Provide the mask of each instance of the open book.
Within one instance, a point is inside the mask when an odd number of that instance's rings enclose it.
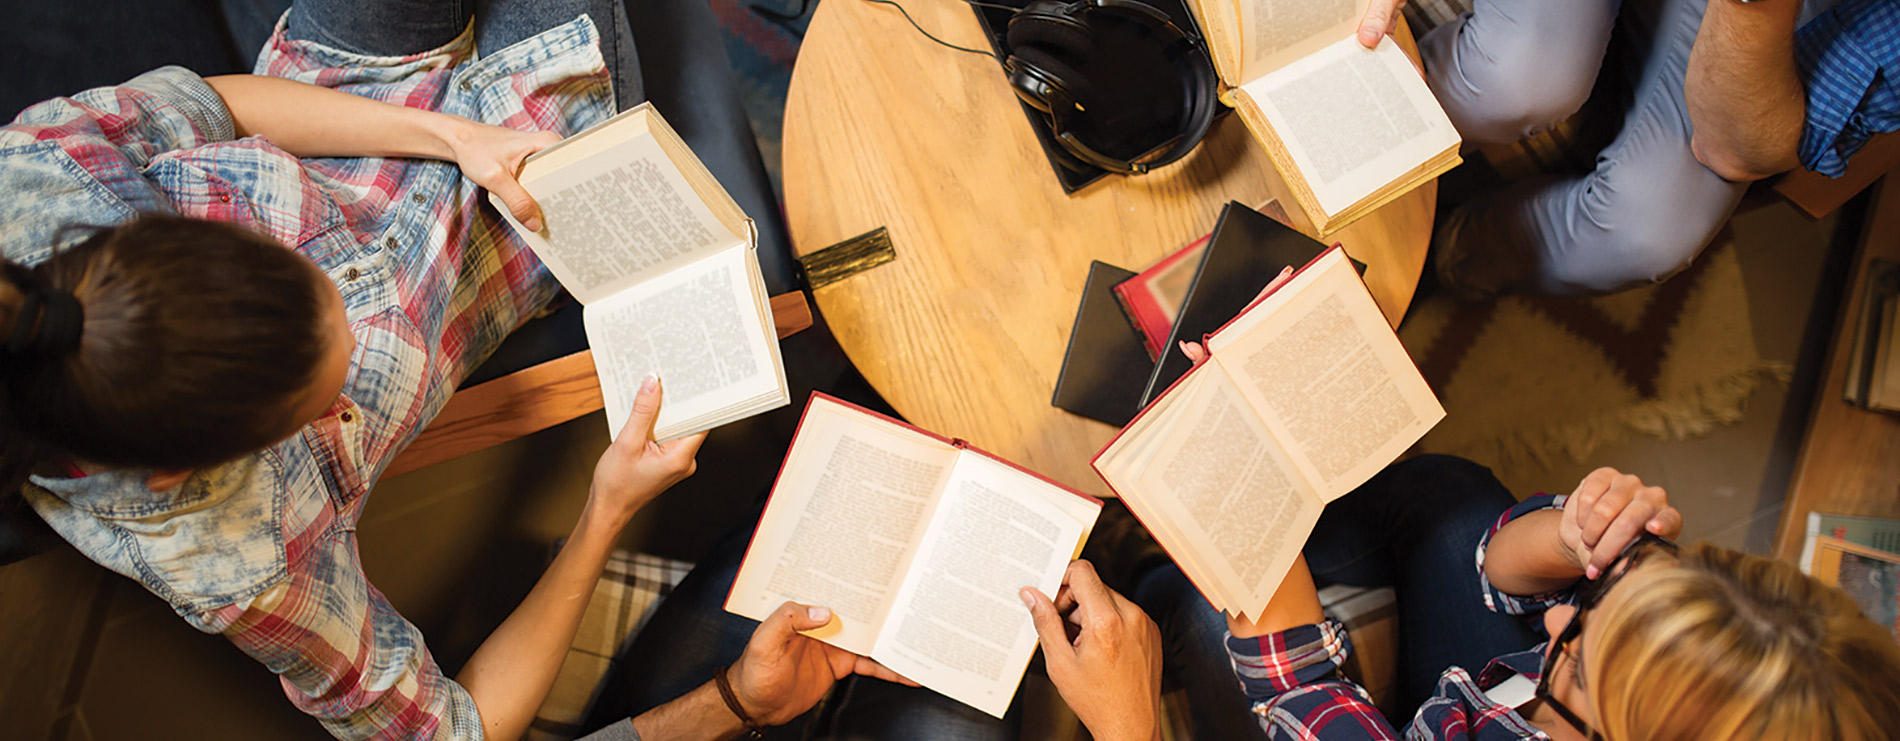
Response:
[[[1356,41],[1357,25],[1366,8],[1365,0],[1187,0],[1204,33],[1227,101],[1260,141],[1322,237],[1458,165],[1459,136],[1412,62],[1391,38],[1384,38],[1376,49],[1367,50]]]
[[[1305,543],[1325,504],[1351,491],[1394,460],[1445,415],[1342,250],[1334,246],[1206,340],[1210,358],[1186,374],[1135,418],[1093,461],[1093,466],[1216,608],[1257,618]]]
[[[756,253],[756,232],[751,221],[649,103],[640,105],[529,157],[518,179],[542,208],[544,232],[529,232],[491,193],[491,201],[583,308],[583,322],[600,381],[610,434],[618,435],[645,375],[653,372],[662,377],[666,396],[655,425],[655,438],[663,440],[714,427],[790,403],[772,316]]]
[[[1100,502],[968,446],[918,429],[817,392],[809,403],[725,606],[726,610],[761,621],[786,600],[829,607],[836,618],[812,637],[875,660],[926,687],[999,717],[1006,712],[1038,641],[1030,615],[1016,594],[1031,585],[1052,596],[1099,514]]]

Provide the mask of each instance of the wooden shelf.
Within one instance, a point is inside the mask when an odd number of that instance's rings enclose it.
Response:
[[[1900,415],[1872,412],[1851,406],[1842,399],[1852,335],[1858,324],[1867,267],[1874,258],[1900,261],[1900,184],[1892,174],[1876,183],[1863,232],[1828,349],[1826,360],[1777,534],[1774,554],[1791,562],[1798,558],[1803,544],[1807,517],[1810,512],[1891,518],[1900,518]]]

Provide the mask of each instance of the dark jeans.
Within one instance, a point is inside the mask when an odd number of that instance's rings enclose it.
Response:
[[[757,522],[757,514],[727,534],[666,599],[616,662],[619,670],[603,689],[587,728],[601,727],[661,705],[711,680],[716,668],[736,662],[759,622],[724,611],[723,607]],[[768,738],[981,740],[1015,738],[1021,703],[1014,704],[1002,721],[930,690],[903,686],[861,676],[844,680],[823,703],[790,724],[768,729]]]
[[[1475,568],[1475,548],[1485,532],[1516,501],[1486,467],[1451,456],[1423,456],[1394,464],[1325,509],[1303,553],[1317,581],[1370,587],[1387,586],[1395,588],[1399,626],[1396,726],[1408,721],[1419,704],[1432,695],[1439,675],[1451,665],[1478,672],[1494,657],[1529,647],[1542,640],[1523,619],[1492,612],[1484,606]],[[1171,563],[1144,576],[1131,598],[1162,626],[1168,664],[1189,693],[1197,738],[1224,739],[1263,737],[1234,676],[1224,645],[1225,620]]]

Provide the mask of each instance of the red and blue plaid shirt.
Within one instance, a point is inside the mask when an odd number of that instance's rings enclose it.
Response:
[[[216,92],[186,69],[164,68],[125,83],[35,105],[0,132],[0,245],[9,259],[29,264],[44,260],[69,226],[119,224],[142,212],[165,212],[243,224],[271,235],[317,263],[340,287],[357,344],[342,396],[324,415],[289,440],[244,459],[195,473],[181,488],[158,495],[145,489],[146,471],[113,471],[80,478],[35,477],[25,496],[43,518],[88,557],[144,585],[199,630],[221,634],[276,673],[291,701],[341,738],[480,738],[483,726],[469,693],[441,673],[419,634],[369,582],[358,559],[355,528],[372,483],[397,452],[440,410],[461,378],[557,289],[552,278],[453,163],[402,159],[297,159],[261,137],[235,139],[231,116]],[[282,22],[255,69],[399,105],[441,111],[511,128],[574,133],[613,114],[613,95],[591,22],[582,18],[476,60],[470,32],[434,51],[405,57],[366,57],[284,37]]]
[[[1272,739],[1400,739],[1363,689],[1338,672],[1351,653],[1351,640],[1343,624],[1330,619],[1322,623],[1301,626],[1254,638],[1227,637],[1227,648],[1252,710]],[[1543,649],[1541,645],[1496,658],[1475,678],[1461,667],[1450,667],[1440,677],[1434,696],[1422,705],[1402,736],[1409,739],[1471,739],[1484,741],[1548,737],[1514,710],[1489,698],[1485,691],[1518,674],[1535,684],[1540,675]],[[1476,568],[1488,608],[1512,615],[1530,615],[1567,600],[1569,590],[1530,597],[1512,596],[1493,587],[1483,573],[1484,551],[1490,539],[1504,524],[1531,511],[1561,507],[1564,497],[1534,496],[1503,514],[1476,547]]]

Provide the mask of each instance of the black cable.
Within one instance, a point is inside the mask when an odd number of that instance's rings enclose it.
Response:
[[[991,52],[955,45],[942,40],[922,28],[901,5],[893,0],[866,0],[874,3],[890,5],[897,8],[904,16],[909,23],[927,38],[936,43],[949,48],[965,52],[998,59],[998,55]],[[980,5],[986,7],[997,7],[1013,11],[1018,9],[1012,7],[985,3],[980,3],[973,0],[963,0],[973,5]]]

